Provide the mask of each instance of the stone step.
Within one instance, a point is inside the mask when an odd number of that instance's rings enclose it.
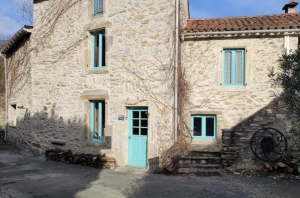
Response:
[[[221,156],[220,152],[213,152],[197,151],[189,151],[188,154],[188,156],[194,156],[209,157],[219,157]]]
[[[223,166],[220,164],[179,164],[178,167],[181,168],[192,168],[190,167],[197,168],[209,169],[214,168],[220,168]]]
[[[198,168],[191,167],[187,168],[178,168],[177,173],[181,174],[196,173],[211,173],[216,172],[221,173],[219,172],[224,172],[224,169],[221,168],[217,169],[213,168],[209,169]]]
[[[183,156],[179,158],[184,160],[187,159],[193,159],[202,160],[211,159],[220,160],[221,158],[222,157],[210,156]]]
[[[221,164],[221,157],[207,157],[193,156],[189,156],[191,157],[187,156],[189,157],[180,158],[178,162],[180,165],[183,164],[188,164],[186,165],[193,164]]]

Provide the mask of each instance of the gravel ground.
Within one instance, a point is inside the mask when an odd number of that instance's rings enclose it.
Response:
[[[84,166],[60,163],[51,161],[47,161],[44,157],[34,157],[23,155],[16,149],[0,141],[0,198],[59,198],[80,197],[84,198],[101,197],[119,198],[124,197],[144,197],[142,198],[165,197],[179,198],[186,197],[201,197],[218,198],[222,197],[239,198],[243,197],[272,198],[279,198],[300,197],[300,182],[296,180],[291,180],[275,179],[271,177],[250,177],[226,173],[216,174],[169,175],[157,174],[140,174],[142,171],[128,171],[118,172],[111,170],[101,170]]]

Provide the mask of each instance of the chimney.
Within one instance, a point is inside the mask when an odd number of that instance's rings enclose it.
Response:
[[[284,12],[286,13],[295,13],[296,11],[295,7],[298,5],[298,2],[294,2],[294,0],[291,0],[289,3],[285,4],[283,8],[281,9],[286,11]]]

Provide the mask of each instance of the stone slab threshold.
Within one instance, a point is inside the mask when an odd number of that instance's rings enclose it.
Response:
[[[124,167],[118,167],[113,170],[116,172],[124,173],[133,174],[147,174],[147,169],[143,168],[134,167],[128,166]]]

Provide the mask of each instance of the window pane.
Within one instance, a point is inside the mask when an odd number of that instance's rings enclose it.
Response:
[[[133,114],[133,118],[139,118],[139,111],[134,111],[132,112]]]
[[[147,111],[141,111],[141,118],[147,118]]]
[[[242,55],[242,51],[236,51],[235,54],[235,64],[236,62],[235,67],[235,84],[241,84],[243,83],[243,79],[242,68],[243,65],[242,60],[243,62]]]
[[[94,37],[95,41],[94,52],[94,60],[95,58],[94,63],[94,67],[98,67],[99,65],[99,43],[98,34],[95,34]]]
[[[105,120],[105,101],[101,100],[97,101],[96,100],[94,101],[90,101],[90,134],[89,136],[91,141],[93,141],[98,140],[97,141],[101,140],[101,137],[104,136]]]
[[[139,135],[139,128],[133,128],[132,134],[135,135]]]
[[[104,136],[105,121],[105,101],[101,101],[102,107],[101,111],[102,109],[101,115],[102,113],[102,120],[100,120],[98,121],[102,123],[102,131],[101,129],[102,133],[99,135]]]
[[[141,120],[141,127],[147,127],[148,125],[148,120]]]
[[[214,118],[206,118],[206,136],[214,136],[215,127]]]
[[[94,0],[94,14],[99,14],[103,13],[103,0]]]
[[[133,120],[133,126],[139,127],[139,120]]]
[[[194,136],[201,136],[202,134],[202,118],[199,118],[195,117],[194,120]]]
[[[231,60],[232,52],[230,51],[226,51],[225,53],[224,68],[224,83],[227,84],[231,84],[231,66],[232,62]]]
[[[147,128],[141,128],[141,135],[147,135]]]

